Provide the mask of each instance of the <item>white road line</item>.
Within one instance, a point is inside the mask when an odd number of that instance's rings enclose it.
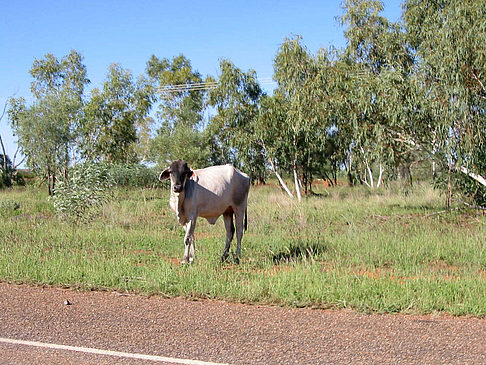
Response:
[[[175,358],[160,356],[143,354],[123,352],[90,348],[55,344],[33,341],[29,341],[5,338],[0,337],[0,342],[9,344],[13,344],[58,350],[63,350],[87,353],[92,354],[128,358],[161,362],[189,365],[230,365],[228,364],[216,363],[196,360]]]

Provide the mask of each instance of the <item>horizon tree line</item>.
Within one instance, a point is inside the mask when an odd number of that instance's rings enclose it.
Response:
[[[170,58],[149,57],[144,74],[136,78],[119,64],[112,64],[102,85],[86,92],[89,81],[82,55],[74,50],[60,60],[50,53],[35,61],[31,69],[33,102],[28,106],[23,98],[11,98],[8,107],[8,117],[28,166],[45,179],[50,194],[54,193],[56,180],[67,176],[72,165],[85,161],[104,161],[112,163],[152,163],[164,168],[167,161],[182,158],[195,168],[216,164],[231,163],[249,173],[253,181],[264,182],[270,173],[275,174],[288,194],[300,200],[302,195],[312,193],[312,180],[322,178],[335,185],[338,173],[345,173],[350,184],[361,184],[376,188],[397,177],[410,177],[410,167],[424,161],[430,164],[430,174],[447,192],[449,205],[453,188],[458,189],[482,204],[486,201],[486,78],[484,72],[486,68],[486,3],[478,0],[404,1],[402,21],[392,22],[382,16],[383,4],[377,0],[347,0],[342,3],[343,14],[339,17],[347,42],[343,49],[322,49],[314,54],[307,49],[300,36],[286,38],[275,54],[273,78],[277,85],[272,96],[264,92],[254,70],[243,71],[227,59],[220,60],[218,76],[202,76],[183,54]],[[289,188],[283,179],[293,179],[293,189]]]

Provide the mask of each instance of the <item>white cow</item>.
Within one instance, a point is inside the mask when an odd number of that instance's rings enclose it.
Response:
[[[184,241],[185,249],[182,264],[193,263],[195,250],[194,233],[197,217],[205,217],[210,224],[215,224],[219,216],[223,214],[226,231],[226,243],[222,257],[222,261],[226,260],[228,256],[231,242],[234,236],[235,228],[233,221],[233,215],[235,216],[237,240],[236,259],[238,263],[241,256],[241,242],[243,234],[243,229],[247,229],[247,202],[250,185],[249,177],[231,165],[214,166],[202,169],[191,170],[186,162],[182,160],[177,160],[161,173],[159,179],[162,180],[170,178],[171,186],[170,206],[176,213],[178,221],[184,227],[185,233]]]

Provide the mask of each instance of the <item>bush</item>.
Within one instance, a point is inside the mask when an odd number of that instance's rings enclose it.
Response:
[[[5,156],[6,160],[6,170],[3,166],[4,160],[4,155],[0,153],[0,188],[11,187],[13,183],[20,185],[24,185],[25,183],[23,178],[21,174],[18,174],[18,172],[12,165],[12,163],[8,155]]]
[[[79,165],[70,170],[69,177],[58,182],[53,194],[52,200],[57,214],[64,218],[70,219],[74,221],[88,220],[110,199],[111,195],[110,189],[112,185],[108,165],[104,163],[90,163]]]
[[[17,215],[20,214],[20,203],[16,201],[10,200],[0,201],[0,217],[4,218]]]

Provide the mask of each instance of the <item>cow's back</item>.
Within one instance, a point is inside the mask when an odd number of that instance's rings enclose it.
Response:
[[[194,174],[191,180],[191,196],[195,199],[189,199],[191,204],[197,204],[197,207],[186,207],[190,209],[196,208],[199,216],[206,217],[217,217],[222,214],[230,207],[234,208],[238,207],[242,204],[246,204],[250,183],[249,177],[231,165],[222,165],[220,166],[214,166],[202,169],[194,170]]]

